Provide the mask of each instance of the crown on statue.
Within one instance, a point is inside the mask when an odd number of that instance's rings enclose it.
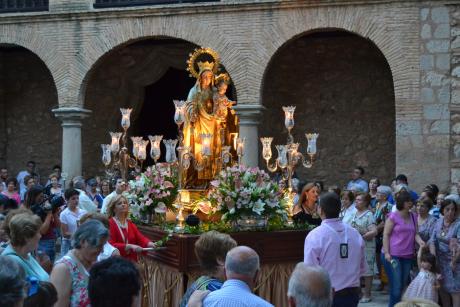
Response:
[[[199,70],[199,74],[207,70],[212,71],[213,71],[214,65],[214,64],[215,63],[206,61],[204,62],[199,62],[197,63]]]

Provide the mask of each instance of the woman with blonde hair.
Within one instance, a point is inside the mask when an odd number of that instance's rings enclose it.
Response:
[[[300,194],[298,203],[294,206],[293,211],[293,219],[296,224],[301,224],[306,223],[312,225],[319,226],[321,223],[321,219],[317,211],[317,201],[319,193],[318,187],[313,183],[307,183],[303,188]]]
[[[143,252],[143,248],[152,247],[156,247],[155,243],[140,233],[135,224],[128,219],[129,213],[129,204],[127,198],[122,195],[117,195],[112,199],[108,205],[109,223],[110,238],[109,243],[119,250],[122,257],[126,258],[135,262],[137,262],[139,253]]]
[[[49,274],[43,269],[31,253],[35,251],[38,247],[38,244],[41,237],[40,230],[42,223],[41,218],[29,211],[21,209],[10,212],[6,220],[7,226],[5,230],[10,239],[10,243],[1,254],[7,256],[16,261],[19,265],[23,267],[27,277],[34,277],[41,281],[49,281]]]

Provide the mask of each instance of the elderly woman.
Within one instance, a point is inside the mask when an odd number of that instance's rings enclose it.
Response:
[[[413,204],[411,194],[406,191],[402,191],[396,194],[396,212],[391,212],[388,216],[384,226],[383,241],[382,260],[385,270],[390,282],[390,294],[389,307],[392,307],[401,300],[402,292],[408,282],[411,267],[414,259],[415,243],[417,242],[421,248],[425,246],[425,242],[419,237],[416,216],[411,211]]]
[[[113,197],[108,206],[109,221],[110,237],[109,243],[111,244],[120,251],[121,256],[136,262],[138,261],[138,253],[143,253],[143,248],[150,247],[156,247],[155,243],[152,242],[146,237],[140,233],[135,224],[128,219],[129,211],[129,206],[128,201],[124,195],[118,195]]]
[[[365,243],[365,258],[368,266],[367,270],[363,276],[365,285],[364,289],[364,293],[360,301],[362,303],[367,303],[371,301],[371,293],[372,279],[374,275],[375,257],[375,237],[377,234],[377,230],[373,214],[370,208],[371,195],[364,193],[356,196],[356,212],[351,221],[351,226],[357,230],[361,235]]]
[[[50,280],[56,288],[58,295],[58,300],[54,307],[81,307],[90,305],[87,288],[88,286],[89,271],[92,265],[96,260],[108,238],[108,231],[100,221],[92,220],[81,225],[74,234],[72,243],[74,249],[70,250],[66,255],[56,262],[51,274]]]
[[[294,206],[293,213],[293,219],[296,224],[300,224],[307,223],[311,225],[319,226],[321,223],[321,219],[317,212],[317,201],[319,193],[318,187],[313,183],[307,183],[303,188],[300,195],[298,203]]]
[[[392,204],[388,202],[388,197],[391,195],[392,191],[391,187],[382,185],[377,188],[376,200],[377,198],[377,203],[375,208],[374,217],[376,224],[377,231],[377,235],[375,239],[376,243],[376,247],[375,251],[376,255],[376,261],[381,283],[380,282],[379,290],[383,290],[385,285],[388,281],[382,266],[381,258],[380,256],[383,244],[383,232],[386,219],[389,212],[391,212]]]
[[[199,239],[195,243],[195,253],[200,264],[200,266],[204,274],[195,281],[188,289],[182,299],[180,306],[185,307],[188,302],[190,297],[195,290],[206,290],[213,291],[221,288],[225,279],[224,268],[226,255],[228,251],[237,246],[236,241],[227,234],[223,234],[216,231],[210,231],[201,235]]]
[[[120,256],[120,251],[119,253],[118,249],[113,246],[107,241],[104,245],[103,250],[99,255],[97,258],[97,262],[116,256]],[[80,221],[80,225],[88,221],[93,220],[97,220],[103,223],[104,226],[108,229],[109,229],[109,221],[106,215],[99,213],[86,213],[85,215],[81,217]]]
[[[20,210],[10,212],[6,220],[8,224],[5,230],[10,238],[10,243],[1,254],[9,257],[18,263],[24,270],[27,277],[34,277],[41,281],[48,281],[49,277],[48,273],[43,269],[35,258],[30,254],[38,248],[38,244],[41,237],[40,230],[42,223],[39,217],[31,213],[31,212],[19,209]]]
[[[355,197],[355,196],[352,191],[348,190],[344,190],[341,194],[341,205],[342,205],[339,217],[344,223],[349,224],[350,224],[351,220],[356,212],[356,208],[354,203]]]
[[[437,257],[439,267],[442,277],[441,282],[440,295],[443,306],[460,306],[460,266],[458,262],[459,256],[459,248],[458,243],[460,236],[460,221],[457,217],[457,204],[452,200],[444,200],[441,205],[441,211],[442,217],[438,219],[431,236],[430,243],[430,252]]]

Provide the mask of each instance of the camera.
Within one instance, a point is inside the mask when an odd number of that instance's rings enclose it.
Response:
[[[55,213],[57,210],[59,208],[65,204],[65,202],[62,196],[56,195],[53,195],[49,196],[45,196],[45,197],[41,203],[32,205],[31,208],[32,212],[37,215],[41,217],[42,220],[44,220],[49,212],[51,212]]]

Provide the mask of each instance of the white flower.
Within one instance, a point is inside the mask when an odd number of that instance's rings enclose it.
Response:
[[[261,215],[261,214],[264,210],[265,203],[260,199],[259,199],[254,203],[253,204],[252,211],[257,213],[257,214]]]
[[[165,204],[166,203],[160,202],[159,202],[157,206],[154,210],[156,213],[166,213],[167,208]]]

